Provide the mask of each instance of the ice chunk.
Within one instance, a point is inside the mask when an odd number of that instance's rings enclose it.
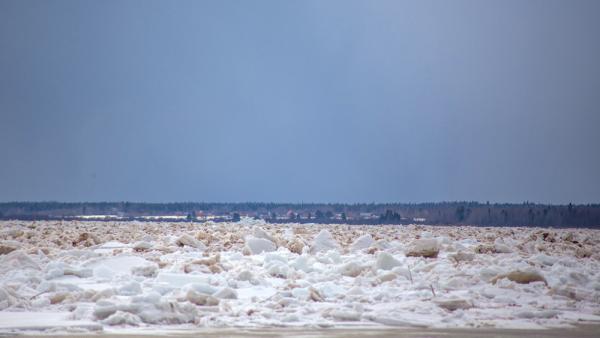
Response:
[[[86,268],[76,268],[68,265],[62,262],[50,262],[46,267],[47,272],[45,278],[48,279],[52,279],[60,277],[69,275],[78,277],[83,278],[91,277],[93,273],[92,269]]]
[[[439,300],[439,299],[434,302],[440,307],[450,311],[454,311],[460,309],[468,309],[473,307],[473,306],[469,301],[462,299],[445,299]]]
[[[269,240],[263,238],[259,238],[252,236],[247,236],[245,242],[245,247],[249,250],[251,254],[259,254],[263,252],[270,252],[276,250],[276,245]]]
[[[356,311],[340,309],[341,310],[334,310],[329,313],[330,316],[334,319],[340,321],[359,321],[361,317],[361,314]]]
[[[531,261],[538,263],[542,265],[552,266],[553,265],[558,261],[555,257],[549,256],[545,254],[538,254],[531,257]]]
[[[119,249],[127,247],[127,245],[121,242],[115,241],[109,241],[107,242],[106,242],[97,247],[97,249]]]
[[[31,301],[31,304],[32,308],[43,308],[51,305],[51,301],[49,298],[45,297],[39,297]],[[0,294],[0,310],[4,310],[2,308],[8,304],[1,300],[2,296]]]
[[[10,240],[0,241],[0,255],[4,255],[14,251],[20,248],[21,247],[21,243],[17,241]]]
[[[228,287],[226,287],[219,290],[213,294],[214,297],[222,299],[237,299],[237,292],[234,290]]]
[[[420,237],[423,238],[433,238],[433,234],[431,232],[427,231],[423,231],[420,233]]]
[[[256,225],[253,229],[253,236],[257,238],[260,238],[265,239],[272,242],[275,242],[275,239],[262,228],[257,226]]]
[[[121,295],[129,296],[141,294],[142,290],[141,286],[138,282],[132,281],[122,286],[118,289],[118,294]]]
[[[195,305],[188,303],[181,304],[181,303],[161,299],[157,300],[152,298],[147,299],[136,297],[130,304],[118,304],[113,302],[102,300],[97,302],[93,312],[94,317],[101,320],[109,318],[120,311],[130,313],[139,317],[142,322],[153,324],[162,323],[167,323],[176,324],[192,322],[196,315],[197,311]],[[114,321],[118,323],[118,315]]]
[[[181,247],[187,246],[195,248],[200,250],[204,250],[207,248],[206,247],[203,243],[198,240],[187,234],[182,234],[175,242],[175,244]]]
[[[575,256],[578,258],[588,258],[592,256],[593,252],[588,248],[584,248],[578,247],[575,252]]]
[[[117,311],[117,306],[115,303],[105,300],[101,300],[97,302],[95,307],[93,311],[93,315],[98,319],[104,319],[108,317]]]
[[[4,272],[15,269],[20,270],[32,269],[35,270],[40,270],[40,266],[27,254],[20,250],[16,250],[11,252],[8,254],[0,256],[0,272]]]
[[[298,270],[306,272],[310,272],[314,270],[312,262],[313,260],[311,259],[307,256],[303,255],[298,257],[291,262],[290,266]]]
[[[141,320],[138,316],[131,313],[121,311],[117,311],[111,315],[107,318],[102,321],[103,324],[110,325],[132,325],[136,326],[140,324]]]
[[[79,245],[81,244],[86,247],[89,247],[93,245],[100,244],[100,239],[93,233],[85,232],[81,232],[83,233],[80,233],[77,239],[72,242],[73,247],[74,246]]]
[[[371,235],[370,234],[366,234],[357,238],[352,244],[350,248],[351,251],[356,251],[360,250],[367,249],[372,246],[375,242]]]
[[[294,297],[301,300],[308,300],[309,298],[309,289],[307,288],[301,288],[300,287],[292,289],[291,293],[293,297]]]
[[[115,274],[115,272],[106,266],[102,265],[97,267],[93,270],[93,276],[99,280],[100,281],[108,281],[112,279]]]
[[[210,295],[214,294],[217,290],[216,288],[206,283],[191,283],[183,286],[182,289],[183,291],[192,290],[196,292]]]
[[[292,322],[296,322],[300,321],[300,317],[294,314],[290,314],[288,315],[287,315],[282,318],[282,322],[286,322],[287,323]]]
[[[180,288],[187,285],[191,283],[196,284],[201,284],[208,285],[209,280],[206,276],[202,275],[185,274],[181,273],[176,273],[160,272],[156,278],[156,281],[172,288]]]
[[[152,244],[146,241],[139,241],[135,243],[134,243],[132,247],[134,251],[139,252],[147,251],[151,249],[152,248]]]
[[[65,275],[63,269],[59,269],[55,268],[53,269],[51,269],[46,272],[45,279],[49,280],[50,279],[54,279]]]
[[[288,227],[284,229],[282,237],[286,240],[291,241],[295,238],[295,235],[293,229]]]
[[[302,254],[303,250],[305,246],[303,242],[302,241],[298,239],[294,239],[288,243],[287,247],[290,252],[297,254]]]
[[[394,269],[393,268],[401,265],[402,263],[393,257],[393,256],[386,252],[380,252],[378,255],[375,265],[376,270],[377,269],[388,270]]]
[[[189,290],[186,294],[186,299],[190,302],[197,305],[204,306],[214,306],[219,304],[219,299],[207,294],[197,292],[193,290]]]
[[[146,265],[151,263],[143,258],[132,255],[122,255],[103,259],[95,259],[83,265],[93,269],[93,275],[102,279],[109,280],[118,275],[131,275],[131,271],[133,267]]]
[[[494,284],[499,280],[505,278],[517,283],[522,284],[527,284],[533,282],[542,282],[547,285],[547,281],[539,272],[535,271],[524,271],[516,270],[506,274],[498,275],[490,281]]]
[[[362,288],[358,287],[359,286],[355,286],[348,290],[347,294],[350,295],[364,295],[365,293]]]
[[[276,261],[271,261],[269,262],[265,262],[265,267],[268,274],[274,277],[283,278],[287,278],[288,275],[290,271],[290,269],[287,263],[286,262]]]
[[[0,310],[3,310],[18,303],[18,300],[14,292],[9,289],[5,287],[0,287]]]
[[[270,262],[279,261],[277,262],[287,263],[288,260],[287,259],[281,252],[271,252],[266,254],[265,255],[264,262],[268,263]]]
[[[406,252],[406,256],[433,258],[437,258],[439,251],[439,245],[436,239],[425,238],[423,239],[418,239],[412,242],[410,247],[407,253]]]
[[[251,271],[247,270],[242,270],[237,276],[237,280],[242,281],[252,281],[254,278],[254,276]]]
[[[354,261],[353,261],[343,264],[337,269],[340,274],[346,276],[352,277],[356,277],[360,275],[362,271],[363,271],[367,268],[366,267],[361,265]]]
[[[158,265],[154,263],[150,263],[148,264],[141,265],[139,266],[135,266],[131,268],[131,272],[133,275],[147,277],[156,277],[156,276],[158,272]]]
[[[196,316],[197,312],[196,306],[193,304],[188,302],[182,303],[170,301],[162,301],[156,304],[145,304],[137,309],[136,313],[143,322],[151,324],[165,323],[174,324],[180,324],[193,322]]]
[[[377,279],[377,281],[379,284],[384,282],[388,282],[393,280],[397,278],[398,276],[397,274],[393,273],[387,273],[380,275]]]
[[[578,288],[575,288],[571,286],[555,286],[550,290],[550,294],[563,296],[571,299],[579,301],[590,298],[587,292],[584,291]]]
[[[496,267],[492,266],[488,266],[483,268],[480,270],[480,276],[485,280],[490,280],[497,276],[500,272],[500,270]]]
[[[332,250],[338,250],[340,245],[336,242],[331,234],[327,229],[322,229],[313,240],[313,244],[311,245],[310,252],[312,254]]]
[[[76,308],[72,311],[70,316],[68,317],[71,319],[77,320],[81,320],[89,318],[91,318],[92,313],[93,309],[93,304],[89,303],[81,303],[83,304],[78,304]]]
[[[152,291],[145,294],[132,297],[132,302],[137,303],[150,303],[155,304],[159,303],[161,299],[161,295],[158,292]]]
[[[328,298],[334,298],[339,296],[343,296],[348,290],[337,282],[329,281],[327,282],[321,283],[317,286],[315,286],[314,291],[317,291],[319,295]]]
[[[449,258],[457,263],[466,261],[470,261],[474,260],[475,255],[474,253],[470,253],[463,251],[459,251],[453,254],[449,254],[448,257]]]
[[[523,310],[525,311],[520,311],[516,313],[515,314],[516,317],[520,318],[529,319],[533,319],[540,318],[547,319],[556,317],[561,313],[560,311],[550,310],[538,310],[534,312],[532,311]]]
[[[474,249],[474,252],[480,254],[489,254],[497,252],[495,251],[495,247],[493,245],[483,244],[479,244],[481,245],[477,245]]]
[[[279,253],[269,253],[265,255],[264,263],[263,264],[268,273],[272,276],[282,278],[286,278],[288,275],[290,269],[287,263],[287,258],[283,256]]]
[[[340,254],[337,250],[329,250],[331,251],[327,251],[324,255],[319,255],[318,258],[319,261],[324,263],[325,264],[339,264],[342,262]]]
[[[499,238],[496,238],[494,242],[494,249],[496,253],[510,253],[513,251],[509,246],[505,244],[503,240]]]

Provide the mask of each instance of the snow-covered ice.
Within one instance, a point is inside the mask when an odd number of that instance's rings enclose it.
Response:
[[[0,332],[19,332],[30,329],[51,330],[63,327],[79,330],[127,330],[132,328],[265,327],[379,327],[392,326],[442,328],[496,327],[501,328],[553,328],[600,318],[600,231],[587,229],[502,228],[423,226],[383,226],[272,224],[244,219],[235,223],[210,223],[104,222],[2,221],[0,248]]]

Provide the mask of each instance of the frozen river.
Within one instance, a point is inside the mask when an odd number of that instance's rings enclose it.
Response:
[[[564,330],[579,330],[578,337],[595,332],[596,326],[575,326],[584,323],[597,323],[600,319],[600,231],[585,229],[500,228],[421,226],[368,226],[297,224],[279,225],[245,219],[236,223],[94,222],[37,222],[3,221],[0,240],[0,334],[36,333],[50,334],[96,332],[105,335],[147,333],[171,334],[190,332],[231,337],[274,336],[350,336],[356,333],[416,337],[433,334],[447,337],[476,335],[491,330],[498,337],[511,337],[518,333],[532,337],[541,331],[545,337]]]

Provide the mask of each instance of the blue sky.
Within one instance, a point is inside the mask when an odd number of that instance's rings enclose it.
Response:
[[[600,202],[600,37],[600,1],[59,1],[0,0],[0,153],[0,200],[119,201],[156,201],[405,202],[459,200],[514,202]]]

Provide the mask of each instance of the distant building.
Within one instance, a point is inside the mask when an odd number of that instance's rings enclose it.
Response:
[[[359,214],[359,218],[362,219],[374,219],[378,218],[378,216],[368,212],[362,212]]]

